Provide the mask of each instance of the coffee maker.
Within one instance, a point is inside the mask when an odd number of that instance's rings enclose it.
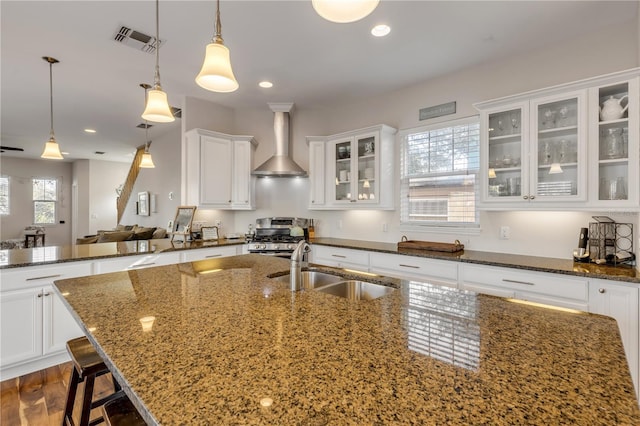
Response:
[[[589,252],[587,248],[588,236],[588,228],[581,228],[579,236],[578,244],[578,248],[573,250],[573,255],[574,261],[579,262],[590,262],[590,256]]]

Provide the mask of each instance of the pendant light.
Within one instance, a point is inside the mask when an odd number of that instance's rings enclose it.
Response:
[[[217,0],[217,5],[215,27],[215,32],[210,43],[206,47],[206,52],[204,62],[200,71],[195,80],[197,84],[207,90],[223,93],[227,93],[232,92],[238,89],[239,85],[233,73],[230,61],[230,56],[229,49],[225,46],[221,35],[220,2]]]
[[[142,156],[139,166],[141,168],[155,168],[152,158],[151,154],[149,152],[149,146],[148,129],[149,125],[146,119],[144,123],[145,127],[145,150]],[[147,99],[147,90],[152,87],[148,84],[143,83],[139,85],[145,90],[145,96],[144,100],[146,105]]]
[[[55,139],[53,121],[53,102],[52,79],[52,64],[60,62],[56,59],[51,57],[42,57],[42,59],[49,63],[50,71],[50,122],[51,124],[49,141],[47,141],[43,152],[40,158],[51,159],[64,159],[60,151],[59,146]]]
[[[160,41],[159,36],[159,0],[156,0],[156,41],[155,39],[156,60],[154,80],[154,84],[153,89],[149,91],[146,104],[146,107],[142,115],[142,118],[149,121],[164,123],[173,122],[175,119],[169,106],[166,93],[162,89],[160,81],[159,60]]]
[[[322,17],[332,22],[341,23],[348,23],[357,21],[369,15],[377,6],[380,0],[312,0],[312,5],[316,12]]]

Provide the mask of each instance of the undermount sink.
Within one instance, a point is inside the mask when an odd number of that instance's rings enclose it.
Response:
[[[341,281],[334,284],[330,284],[316,289],[317,291],[342,297],[352,300],[372,300],[386,295],[396,290],[394,288],[378,284],[355,280],[349,280],[347,281]]]
[[[334,275],[317,271],[301,271],[302,281],[302,289],[312,289],[343,281],[344,281],[344,278]],[[289,274],[274,278],[279,281],[288,283],[290,280],[290,275]]]
[[[352,300],[372,300],[386,295],[396,290],[394,288],[379,284],[356,280],[348,280],[343,277],[323,272],[306,270],[301,272],[302,282],[301,288],[307,290],[311,289],[328,294],[343,297]],[[286,283],[290,283],[290,274],[272,278],[278,281]]]

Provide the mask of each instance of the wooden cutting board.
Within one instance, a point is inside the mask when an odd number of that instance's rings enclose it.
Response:
[[[413,240],[404,240],[398,243],[398,249],[404,248],[405,249],[416,249],[434,251],[451,253],[464,250],[464,245],[457,240],[453,243],[446,243],[425,241]]]

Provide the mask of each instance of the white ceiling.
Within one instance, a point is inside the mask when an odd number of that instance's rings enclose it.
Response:
[[[172,106],[180,107],[184,96],[192,96],[233,108],[265,107],[265,114],[271,114],[265,103],[292,101],[299,107],[317,107],[355,100],[406,87],[449,72],[537,48],[637,17],[638,1],[405,1],[383,0],[373,14],[354,24],[334,24],[316,15],[309,1],[257,1],[225,0],[221,2],[222,35],[231,52],[232,67],[241,88],[231,94],[216,94],[202,89],[193,82],[203,60],[204,48],[212,36],[216,3],[212,1],[160,1],[160,38],[166,42],[160,50],[161,82]],[[134,127],[141,123],[144,94],[139,83],[153,83],[155,57],[112,40],[120,25],[151,35],[155,35],[155,3],[151,1],[4,1],[0,2],[1,24],[1,145],[25,148],[25,153],[3,153],[8,156],[38,159],[49,133],[49,69],[42,56],[52,56],[61,61],[53,67],[54,107],[54,126],[57,139],[68,160],[83,158],[130,162],[133,150],[144,142],[144,130]],[[384,38],[373,38],[368,31],[379,22],[392,26],[391,34]],[[157,125],[149,131],[152,139],[179,123]],[[274,83],[273,89],[261,89],[256,84],[266,78]],[[84,134],[83,128],[96,128],[97,134]],[[98,157],[93,151],[107,151]]]

